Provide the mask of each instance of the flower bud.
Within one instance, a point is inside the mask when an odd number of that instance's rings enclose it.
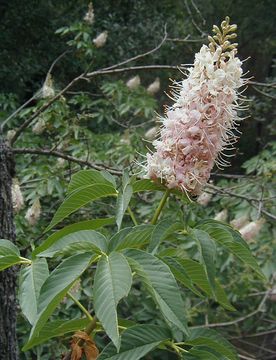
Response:
[[[108,33],[109,32],[105,31],[103,32],[96,37],[93,41],[94,45],[98,48],[100,48],[104,46],[106,42],[108,34]]]
[[[139,75],[134,76],[136,77],[131,78],[127,81],[126,86],[131,90],[133,90],[140,86],[141,81]]]

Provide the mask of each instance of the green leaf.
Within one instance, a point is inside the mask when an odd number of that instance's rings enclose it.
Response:
[[[10,241],[11,240],[0,239],[0,256],[13,255],[18,256],[19,258],[20,254],[19,249],[17,248],[15,244]]]
[[[193,229],[189,232],[195,240],[197,244],[199,249],[201,262],[203,265],[210,285],[214,295],[215,295],[215,263],[216,247],[214,242],[207,232],[197,229]]]
[[[235,350],[233,346],[217,332],[213,330],[207,329],[191,329],[190,336],[185,340],[185,344],[195,346],[205,346],[224,356],[228,360],[237,360],[238,358]]]
[[[91,260],[91,254],[78,254],[66,259],[54,270],[52,272],[43,285],[41,289],[38,301],[38,314],[32,329],[28,343],[23,348],[24,352],[33,346],[33,340],[37,337],[44,325],[68,291],[74,282],[78,279],[88,266]]]
[[[163,241],[171,234],[175,231],[183,228],[183,225],[179,223],[174,223],[169,219],[165,219],[157,224],[155,228],[152,233],[151,240],[148,249],[148,251],[152,253],[153,255],[157,250],[159,244]]]
[[[68,196],[61,205],[55,214],[50,224],[45,231],[48,231],[64,219],[74,212],[90,202],[103,197],[110,196],[118,194],[117,193],[113,186],[100,183],[98,184],[94,184],[77,189]]]
[[[205,231],[210,235],[210,237],[220,244],[237,257],[243,262],[250,267],[265,281],[265,277],[260,268],[256,260],[252,255],[247,243],[243,239],[240,234],[231,227],[227,225],[214,220],[207,220],[198,224],[196,227]]]
[[[112,343],[108,344],[103,350],[97,360],[138,360],[157,347],[165,341],[171,338],[171,335],[168,329],[159,326],[146,324],[148,325],[137,325],[130,328],[126,330],[122,333],[121,341],[121,345],[119,353],[115,347]]]
[[[38,336],[33,339],[32,343],[32,347],[36,346],[42,343],[44,343],[50,339],[56,337],[60,337],[68,333],[74,332],[85,328],[88,324],[90,320],[88,319],[75,319],[73,320],[66,321],[62,320],[55,320],[50,322],[46,324],[40,332]]]
[[[156,183],[149,179],[140,179],[142,180],[138,180],[133,183],[133,193],[147,191],[152,191],[156,190],[161,191],[166,191],[166,189],[163,185],[159,184]]]
[[[187,355],[185,352],[185,358],[182,359],[189,360],[220,360],[222,359],[220,355],[215,354],[213,350],[208,348],[209,347],[196,346],[191,349]],[[224,359],[226,358],[224,357],[223,357]]]
[[[133,270],[138,275],[148,291],[149,292],[160,309],[164,317],[168,322],[173,324],[186,334],[188,333],[185,316],[184,317],[185,305],[181,297],[179,288],[175,279],[169,267],[159,259],[152,255],[143,251],[134,249],[129,249],[125,253]]]
[[[107,241],[104,235],[100,233],[93,230],[81,230],[76,232],[75,232],[60,238],[54,243],[44,251],[39,253],[38,256],[43,257],[52,257],[61,252],[68,251],[68,250],[75,251],[87,251],[94,252],[98,253],[107,252]]]
[[[120,340],[118,327],[117,306],[119,302],[123,297],[127,296],[130,290],[132,282],[132,277],[131,270],[125,258],[121,253],[113,252],[108,256],[102,256],[98,263],[95,275],[93,294],[94,294],[94,307],[96,315],[102,324],[106,332],[118,350],[120,346]]]
[[[69,225],[60,230],[55,232],[50,236],[38,247],[33,251],[32,255],[34,256],[44,251],[50,247],[57,241],[61,238],[71,233],[78,232],[76,231],[83,230],[95,230],[106,225],[109,225],[114,223],[115,219],[113,218],[102,218],[104,219],[99,219],[84,221],[77,223]]]
[[[191,279],[188,275],[184,268],[178,260],[178,259],[170,257],[165,257],[161,259],[170,267],[170,268],[175,278],[182,284],[193,292],[200,297],[202,297],[202,295],[195,287]]]
[[[164,260],[165,262],[172,263],[173,268],[176,260],[178,264],[184,271],[191,280],[194,285],[195,285],[208,295],[208,297],[214,297],[216,301],[217,301],[226,309],[231,311],[235,311],[235,309],[228,300],[224,290],[218,282],[219,281],[215,280],[215,287],[214,291],[215,297],[213,294],[212,289],[210,285],[203,265],[196,261],[188,259],[165,257]],[[176,272],[176,278],[186,286],[188,287],[189,283],[185,284],[186,279],[177,278],[178,274]],[[177,268],[179,270],[178,265]]]
[[[102,173],[96,170],[82,170],[77,173],[73,175],[70,183],[68,189],[68,194],[72,193],[73,192],[77,189],[94,184],[101,184],[110,185],[114,187],[113,183],[106,178]]]
[[[21,263],[21,259],[19,257],[12,255],[8,255],[6,256],[0,256],[0,271],[5,270],[5,269],[17,264],[19,264]]]
[[[35,259],[30,266],[21,269],[19,285],[19,301],[21,309],[24,315],[28,320],[32,324],[33,324],[37,315],[38,305],[38,300],[41,288],[43,284],[47,278],[49,274],[48,267],[46,259]]]
[[[153,230],[155,226],[150,224],[146,225],[141,225],[135,226],[132,228],[127,228],[122,230],[110,239],[109,246],[109,251],[126,249],[127,248],[133,248],[140,247],[146,243],[148,243],[150,240],[151,235]]]
[[[12,266],[21,262],[20,254],[19,250],[11,241],[3,239],[0,239],[0,271],[1,271]]]
[[[118,230],[120,230],[121,225],[124,214],[127,209],[133,193],[132,185],[129,182],[129,178],[127,177],[128,178],[124,178],[122,192],[119,193],[117,200],[116,220],[117,226],[118,226]]]

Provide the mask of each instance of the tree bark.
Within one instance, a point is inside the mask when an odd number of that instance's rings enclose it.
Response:
[[[0,273],[0,360],[18,360],[18,350],[16,332],[16,315],[17,311],[16,292],[16,270],[14,267],[1,272]],[[0,133],[0,239],[7,239],[15,243],[15,230],[13,218],[13,212],[11,188],[12,186],[12,178],[14,175],[14,163],[12,153],[9,147],[5,142]]]

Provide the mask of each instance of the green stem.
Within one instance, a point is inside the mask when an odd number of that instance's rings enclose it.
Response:
[[[151,224],[155,225],[162,210],[165,204],[168,197],[169,197],[170,191],[171,190],[167,189],[162,198],[157,209],[156,210],[154,215],[151,221]]]
[[[89,335],[90,335],[92,331],[96,328],[97,320],[98,320],[96,316],[95,315],[93,319],[92,317],[92,320],[87,326],[85,330],[85,332]]]
[[[135,226],[139,225],[138,224],[138,223],[135,216],[130,207],[127,208],[127,209],[130,216]]]
[[[90,321],[93,321],[93,317],[91,316],[89,312],[75,297],[69,292],[68,291],[67,296],[73,300],[73,301],[81,310],[87,317]]]

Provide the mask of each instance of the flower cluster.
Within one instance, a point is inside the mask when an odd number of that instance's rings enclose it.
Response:
[[[218,167],[228,166],[229,162],[222,157],[222,151],[232,149],[237,137],[233,131],[237,126],[240,95],[237,90],[246,82],[242,79],[242,63],[236,56],[236,44],[231,45],[229,39],[234,38],[236,34],[228,34],[236,29],[236,25],[229,25],[229,18],[222,23],[222,32],[216,27],[215,33],[219,36],[214,36],[209,46],[203,45],[199,52],[195,56],[193,67],[189,68],[187,78],[181,82],[175,84],[172,94],[175,102],[172,107],[167,110],[160,133],[160,138],[152,143],[156,149],[153,154],[147,153],[147,176],[153,179],[160,179],[169,188],[176,188],[194,195],[200,194],[203,186],[209,179],[211,170],[216,163]]]

